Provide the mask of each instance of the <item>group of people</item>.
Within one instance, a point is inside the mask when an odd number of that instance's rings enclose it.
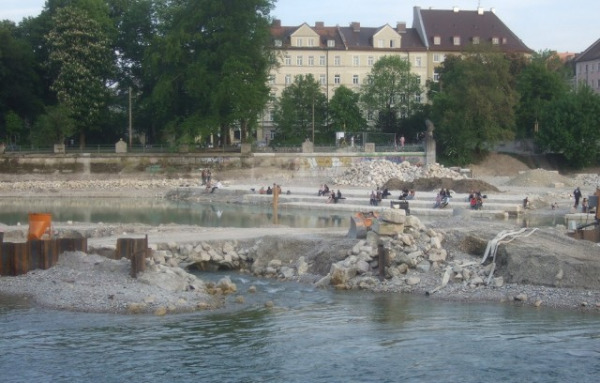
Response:
[[[470,208],[474,210],[478,210],[482,209],[483,205],[483,199],[487,197],[484,195],[482,195],[480,191],[471,191],[468,197],[470,205]]]
[[[276,189],[279,195],[280,194],[282,193],[281,185],[273,184],[273,188],[272,188],[269,186],[267,186],[266,190],[264,186],[259,189],[258,193],[261,194],[263,194],[272,195]],[[290,194],[292,193],[288,190],[286,194]]]
[[[411,189],[409,192],[409,189],[405,188],[404,189],[403,188],[399,197],[399,200],[412,200],[414,199],[416,194],[414,189]]]
[[[579,206],[579,202],[582,196],[581,190],[578,186],[573,192],[574,203],[573,208],[578,210]],[[581,211],[582,213],[586,213],[590,212],[589,209],[589,203],[588,198],[584,197],[581,202]]]
[[[341,199],[345,199],[342,195],[341,191],[338,189],[336,193],[334,190],[331,190],[327,203],[336,203]]]
[[[384,188],[382,189],[378,187],[377,186],[376,190],[372,190],[370,196],[370,205],[373,206],[378,206],[381,201],[391,195],[388,188]]]
[[[441,188],[435,199],[434,208],[441,208],[445,207],[449,204],[451,197],[451,193],[449,189],[447,188]]]

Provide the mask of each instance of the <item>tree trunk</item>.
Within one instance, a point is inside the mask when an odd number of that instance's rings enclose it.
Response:
[[[85,144],[85,132],[81,131],[80,134],[79,146],[82,150],[84,149],[86,145]]]

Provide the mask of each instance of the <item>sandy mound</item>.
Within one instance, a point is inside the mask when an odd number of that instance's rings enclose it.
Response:
[[[565,186],[574,186],[574,181],[571,179],[561,175],[556,171],[549,171],[542,169],[532,169],[534,170],[522,171],[516,176],[510,179],[507,183],[507,185],[525,187],[554,187],[559,184],[563,184]]]
[[[512,176],[521,171],[525,171],[531,169],[526,164],[511,156],[510,155],[492,152],[484,160],[477,164],[472,164],[468,166],[471,170],[474,177],[493,176]]]

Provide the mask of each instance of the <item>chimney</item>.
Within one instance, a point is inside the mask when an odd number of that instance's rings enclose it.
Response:
[[[455,6],[453,8],[453,12],[456,13],[460,12],[459,11],[459,7]]]
[[[272,23],[272,27],[280,28],[281,26],[281,20],[279,19],[273,19]]]
[[[397,25],[396,30],[398,33],[402,33],[406,32],[406,22],[397,22]]]
[[[495,14],[496,12],[495,8],[491,8],[490,11]]]
[[[479,15],[483,15],[484,13],[484,9],[481,7],[480,6],[477,10],[477,11]]]
[[[352,22],[351,25],[350,25],[354,33],[355,32],[360,32],[360,22]]]
[[[324,28],[324,22],[320,21],[316,21],[318,22],[315,22],[315,28]]]

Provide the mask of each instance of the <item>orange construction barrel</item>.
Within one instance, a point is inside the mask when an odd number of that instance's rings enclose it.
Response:
[[[41,239],[46,232],[50,230],[52,217],[50,213],[29,213],[29,225],[28,240],[37,239]]]

